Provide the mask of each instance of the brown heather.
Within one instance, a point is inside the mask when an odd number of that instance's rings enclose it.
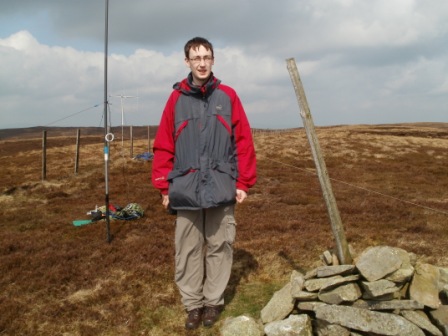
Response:
[[[47,145],[47,181],[41,182],[42,133],[28,131],[16,134],[0,131],[0,335],[184,335],[184,314],[173,278],[173,218],[162,209],[159,194],[150,184],[151,163],[129,159],[129,140],[122,150],[119,131],[111,149],[110,180],[110,199],[112,204],[123,206],[135,201],[145,208],[145,216],[137,221],[111,221],[112,242],[107,244],[105,222],[99,222],[79,227],[72,226],[73,219],[88,219],[86,212],[104,204],[104,172],[102,135],[82,136],[79,173],[74,175],[75,131],[49,129]],[[318,127],[317,131],[348,241],[356,252],[375,245],[396,246],[415,253],[429,263],[448,268],[448,123],[424,124]],[[254,136],[257,150],[259,180],[245,203],[237,207],[238,229],[233,273],[226,295],[227,304],[224,317],[247,313],[256,318],[273,293],[287,281],[293,269],[305,271],[315,266],[324,250],[334,248],[333,236],[304,129],[295,129],[283,132],[255,131]],[[146,151],[147,140],[134,140],[134,154]],[[194,331],[191,335],[218,335],[219,325],[211,329]]]

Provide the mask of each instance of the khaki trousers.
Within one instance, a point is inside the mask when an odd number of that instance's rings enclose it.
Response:
[[[233,244],[235,239],[236,227],[234,216],[234,205],[198,210],[178,210],[177,215],[175,234],[175,281],[182,297],[182,302],[187,311],[206,306],[224,305],[224,293],[230,277],[233,258]]]

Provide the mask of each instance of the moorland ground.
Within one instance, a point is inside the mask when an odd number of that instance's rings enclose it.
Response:
[[[75,130],[49,129],[47,135],[47,177],[42,181],[42,141],[40,132],[27,130],[0,132],[0,335],[184,335],[184,314],[173,278],[174,261],[173,252],[174,217],[161,208],[159,193],[150,185],[151,161],[133,160],[130,156],[130,140],[112,142],[109,172],[109,195],[111,203],[120,206],[135,202],[145,208],[144,218],[131,221],[110,221],[111,242],[106,242],[106,226],[104,220],[78,227],[72,224],[73,220],[89,218],[86,212],[104,204],[105,191],[102,135],[94,135],[83,129],[78,173],[74,174],[75,150]],[[368,246],[385,245],[396,246],[415,253],[421,260],[447,268],[448,228],[448,123],[431,124],[370,125],[318,127],[317,132],[346,235],[354,257]],[[237,227],[233,272],[225,297],[226,305],[221,322],[211,329],[193,331],[190,335],[217,335],[223,318],[245,314],[256,318],[275,290],[284,285],[293,270],[305,271],[321,263],[319,257],[324,250],[335,248],[335,244],[306,134],[302,128],[284,131],[254,131],[258,162],[258,181],[246,202],[236,207]],[[133,154],[148,151],[148,139],[134,140]]]

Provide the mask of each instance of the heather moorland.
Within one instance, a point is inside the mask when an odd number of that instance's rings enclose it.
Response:
[[[151,161],[136,160],[131,157],[129,136],[126,132],[122,143],[119,130],[111,147],[109,190],[111,204],[122,206],[136,202],[146,211],[143,218],[130,221],[114,220],[110,222],[111,242],[106,242],[106,226],[104,220],[76,227],[73,220],[90,218],[86,212],[104,204],[105,188],[102,135],[87,129],[81,131],[78,173],[74,173],[76,142],[75,129],[48,128],[47,133],[47,178],[42,181],[42,130],[0,130],[0,335],[184,335],[184,312],[173,280],[174,258],[174,218],[162,208],[159,194],[150,184]],[[386,245],[400,247],[435,265],[448,267],[448,170],[448,123],[422,123],[418,124],[366,125],[318,127],[317,132],[346,235],[354,257],[369,246]],[[222,318],[247,314],[256,318],[273,293],[285,283],[294,269],[305,271],[319,264],[321,252],[336,247],[311,152],[304,128],[283,131],[253,130],[258,162],[258,182],[245,202],[236,208],[237,225],[233,272],[226,294],[226,306]],[[132,148],[134,155],[148,150],[148,140],[143,129],[136,129]],[[191,335],[219,335],[220,321],[213,329],[193,331]]]

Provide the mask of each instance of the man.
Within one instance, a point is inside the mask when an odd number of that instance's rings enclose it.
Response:
[[[163,207],[177,210],[175,234],[175,279],[188,315],[185,325],[186,329],[196,329],[201,323],[208,327],[213,325],[218,319],[224,303],[224,291],[229,280],[232,264],[235,230],[234,207],[236,202],[241,203],[246,199],[248,189],[256,183],[256,158],[249,123],[239,98],[233,89],[223,84],[213,75],[214,55],[212,44],[204,38],[196,37],[186,43],[184,48],[186,65],[191,71],[187,78],[175,84],[164,109],[154,143],[154,155],[152,171],[152,184],[161,191]]]

